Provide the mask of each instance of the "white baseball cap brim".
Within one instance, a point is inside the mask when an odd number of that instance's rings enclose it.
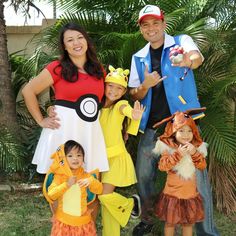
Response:
[[[145,17],[150,16],[151,16],[157,19],[164,19],[164,17],[163,13],[160,9],[159,7],[152,5],[145,5],[147,6],[143,7],[139,13],[139,16],[138,23],[142,23],[141,22]]]

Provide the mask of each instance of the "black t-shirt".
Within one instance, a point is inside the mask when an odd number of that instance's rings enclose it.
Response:
[[[167,101],[165,92],[163,82],[156,84],[156,86],[152,87],[152,95],[151,108],[149,117],[147,125],[148,128],[152,128],[153,125],[157,122],[158,122],[171,115],[169,108],[168,102]],[[152,71],[157,71],[162,77],[161,70],[161,57],[163,48],[163,44],[162,46],[156,49],[154,49],[150,47],[151,59]]]

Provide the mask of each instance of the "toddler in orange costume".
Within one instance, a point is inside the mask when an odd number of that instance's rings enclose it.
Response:
[[[54,173],[53,180],[49,187],[44,187],[44,194],[46,198],[51,204],[56,201],[57,203],[57,207],[54,212],[53,223],[51,234],[51,236],[92,236],[96,236],[96,230],[95,225],[91,217],[91,213],[87,208],[87,186],[90,191],[96,194],[102,193],[102,183],[100,182],[90,174],[85,172],[83,168],[84,154],[84,149],[80,144],[72,140],[68,140],[65,144],[60,146],[56,152],[52,156],[53,162],[48,173]],[[50,177],[47,175],[45,181]]]
[[[170,117],[155,125],[155,127],[165,122],[169,121],[166,126],[164,134],[160,136],[154,149],[154,153],[161,155],[158,167],[162,171],[167,171],[167,180],[163,191],[160,195],[156,205],[155,212],[156,216],[165,222],[165,236],[174,236],[175,225],[180,224],[182,225],[182,236],[192,236],[193,232],[193,224],[196,222],[203,221],[204,217],[203,201],[197,190],[195,171],[196,168],[202,170],[207,167],[205,158],[207,154],[206,143],[203,142],[201,138],[197,127],[194,121],[190,115],[194,110],[184,112],[177,112]]]

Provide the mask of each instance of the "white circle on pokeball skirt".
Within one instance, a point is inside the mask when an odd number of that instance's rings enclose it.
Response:
[[[80,109],[82,114],[88,117],[92,117],[96,115],[97,111],[97,101],[96,103],[95,99],[91,98],[87,98],[83,99],[83,100],[80,105]]]

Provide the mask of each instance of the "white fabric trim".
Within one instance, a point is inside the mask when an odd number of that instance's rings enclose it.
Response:
[[[98,116],[96,121],[92,122],[88,122],[83,120],[79,117],[74,109],[55,105],[56,109],[57,115],[60,120],[60,127],[56,130],[45,128],[43,129],[33,158],[32,163],[37,165],[37,172],[42,174],[47,173],[49,168],[52,163],[51,155],[56,151],[59,146],[69,140],[74,140],[78,142],[83,146],[85,153],[85,170],[88,172],[98,168],[100,172],[109,170],[109,166],[107,158],[106,148],[104,139]]]
[[[185,179],[190,179],[192,178],[194,174],[196,169],[193,163],[192,159],[190,155],[186,155],[172,168],[177,174]],[[169,154],[173,154],[176,150],[175,148],[172,148],[165,144],[165,143],[158,139],[154,148],[153,151],[155,154],[160,155],[165,151],[169,153]],[[204,141],[197,149],[205,158],[207,155],[207,143],[204,143]]]

